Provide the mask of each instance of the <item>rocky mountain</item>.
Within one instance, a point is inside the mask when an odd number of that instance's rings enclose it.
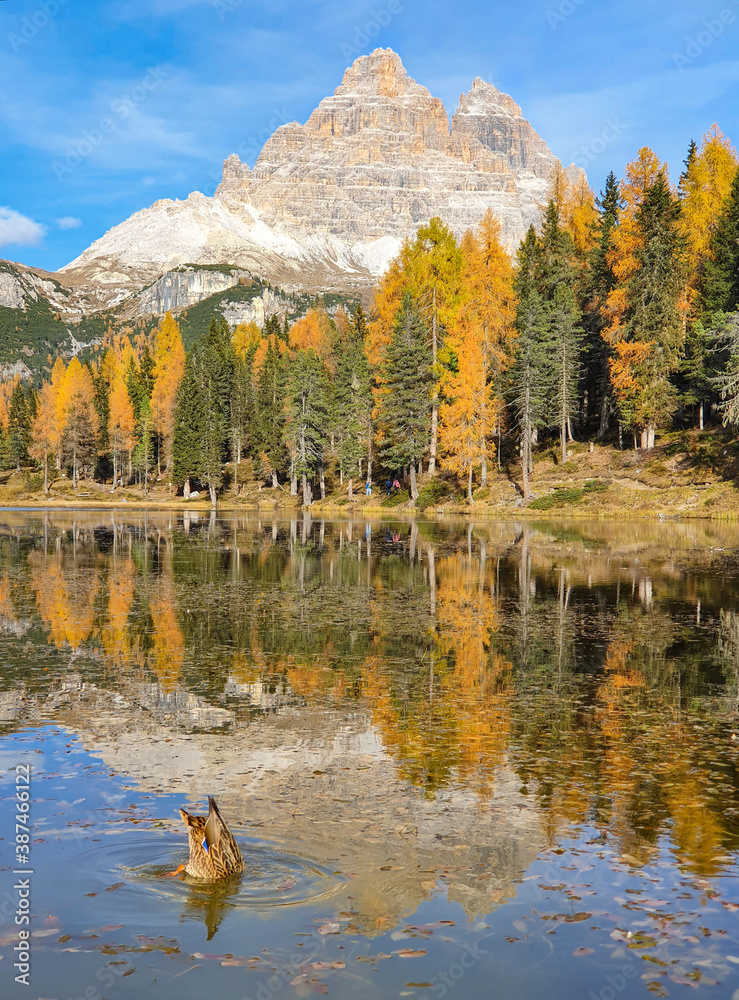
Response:
[[[290,291],[362,292],[371,286],[408,235],[437,214],[458,234],[478,223],[488,206],[497,214],[508,247],[514,249],[531,222],[537,222],[554,170],[562,166],[510,97],[477,77],[468,93],[462,94],[451,122],[440,99],[409,77],[398,55],[390,49],[379,49],[355,61],[332,96],[323,99],[304,125],[296,122],[279,127],[266,143],[252,169],[233,153],[224,163],[222,180],[212,199],[196,191],[184,200],[162,200],[115,226],[57,274],[49,276],[27,270],[19,292],[17,279],[0,285],[0,305],[20,310],[34,288],[49,282],[51,308],[71,322],[102,309],[119,308],[126,317],[183,308],[239,281],[238,274],[247,273]],[[583,176],[576,167],[569,167],[571,177]],[[218,266],[228,266],[229,275],[218,274]]]

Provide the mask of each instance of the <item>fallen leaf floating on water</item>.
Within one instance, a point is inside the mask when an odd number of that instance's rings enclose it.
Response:
[[[407,949],[402,949],[395,952],[398,957],[405,958],[411,958],[420,957],[425,955],[428,953],[424,950],[416,950],[405,948]]]
[[[346,968],[345,963],[340,961],[320,961],[316,962],[310,963],[309,967],[316,970],[342,969]]]
[[[340,924],[336,922],[328,922],[321,925],[318,929],[318,933],[322,935],[332,934],[336,934],[340,933]]]
[[[573,956],[580,957],[594,953],[594,949],[585,947],[579,947],[572,952]]]
[[[118,882],[113,884],[105,889],[106,892],[111,892],[116,890],[124,886],[126,884],[123,882]]]

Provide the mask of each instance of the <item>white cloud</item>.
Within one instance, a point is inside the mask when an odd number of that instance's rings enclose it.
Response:
[[[65,217],[55,219],[58,229],[67,230],[79,228],[82,224],[82,222],[79,218],[69,216]]]
[[[0,246],[13,244],[20,246],[40,246],[46,230],[42,225],[14,210],[7,207],[0,206]]]

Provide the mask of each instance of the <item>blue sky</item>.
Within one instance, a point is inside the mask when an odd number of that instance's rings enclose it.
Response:
[[[592,185],[599,190],[609,169],[620,173],[639,147],[647,143],[669,162],[676,178],[690,138],[699,139],[715,120],[739,144],[739,0],[473,0],[396,0],[373,3],[303,0],[0,0],[0,256],[53,270],[68,262],[110,227],[160,198],[184,198],[192,189],[213,193],[224,157],[236,150],[252,164],[266,137],[282,122],[305,120],[317,103],[340,83],[344,68],[357,56],[382,45],[398,50],[409,73],[443,100],[450,114],[478,74],[513,96],[556,154],[585,166]]]

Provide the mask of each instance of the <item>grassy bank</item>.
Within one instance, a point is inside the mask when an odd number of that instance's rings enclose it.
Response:
[[[388,499],[377,484],[370,499],[356,493],[352,499],[338,486],[313,504],[311,512],[431,517],[474,514],[476,518],[586,519],[680,518],[733,519],[739,517],[739,444],[721,429],[700,432],[684,432],[665,435],[650,453],[585,443],[573,444],[566,464],[560,464],[556,450],[540,450],[535,457],[530,500],[524,503],[520,486],[520,469],[517,465],[489,472],[487,487],[475,489],[473,506],[468,503],[465,487],[454,478],[443,473],[432,480],[421,476],[419,503],[413,504],[404,490]],[[83,480],[75,489],[68,478],[56,479],[46,497],[38,474],[7,472],[0,474],[0,506],[28,506],[184,509],[211,510],[207,493],[186,501],[164,482],[154,483],[145,495],[140,488],[128,487],[111,492],[109,485]],[[254,480],[243,485],[238,495],[226,491],[219,499],[219,508],[289,512],[301,508],[301,497],[291,497],[287,487],[269,488]]]

